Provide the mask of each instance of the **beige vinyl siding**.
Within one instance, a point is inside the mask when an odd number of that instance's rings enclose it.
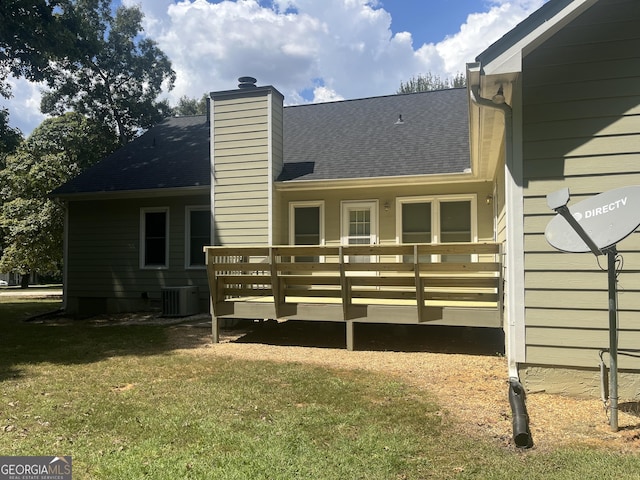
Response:
[[[638,18],[628,18],[636,0],[614,2],[600,2],[525,58],[523,66],[524,172],[524,213],[526,341],[526,364],[574,367],[595,367],[598,362],[598,350],[608,347],[608,305],[606,257],[600,257],[600,264],[591,253],[577,254],[559,252],[550,247],[544,237],[544,229],[554,215],[546,205],[546,194],[561,188],[570,187],[572,204],[610,189],[640,183],[640,70]],[[640,233],[635,233],[617,246],[624,257],[624,269],[619,277],[619,294],[620,348],[639,348],[640,338]],[[640,360],[625,356],[620,358],[620,368],[640,368]]]
[[[284,163],[283,146],[283,110],[277,102],[271,109],[271,136],[272,158],[272,180],[276,180],[282,171]],[[272,100],[276,102],[276,98]]]
[[[267,244],[269,236],[269,192],[271,185],[269,174],[269,144],[270,126],[268,96],[265,92],[259,95],[215,99],[213,106],[213,136],[214,214],[216,241],[222,245],[245,244]]]
[[[492,185],[489,181],[464,184],[412,185],[400,188],[394,187],[347,188],[325,190],[293,191],[281,192],[280,213],[284,219],[288,219],[288,206],[290,202],[324,201],[325,244],[330,245],[339,245],[341,241],[340,221],[341,217],[341,201],[359,201],[378,200],[378,212],[379,244],[396,244],[398,232],[396,230],[396,202],[401,198],[426,196],[445,197],[449,195],[466,195],[473,194],[477,195],[477,219],[478,241],[494,241],[493,224],[493,206],[486,203],[487,196],[492,194]],[[284,244],[288,243],[288,221],[284,221],[279,229],[278,238],[279,243]],[[384,206],[388,201],[390,209],[386,210]]]
[[[205,269],[185,269],[185,206],[208,205],[209,195],[200,196],[159,198],[154,199],[69,202],[68,207],[71,221],[68,230],[67,282],[65,286],[71,312],[88,301],[112,311],[160,308],[160,288],[168,286],[198,285],[203,310],[205,309],[208,290]],[[169,268],[157,269],[140,269],[140,208],[165,207],[169,209]]]
[[[271,243],[277,244],[277,232],[280,231],[284,217],[280,213],[280,199],[276,192],[274,183],[281,173],[284,166],[283,135],[283,110],[282,101],[275,96],[272,96],[271,119],[271,162],[272,166],[271,171],[271,200],[272,204],[271,219]]]

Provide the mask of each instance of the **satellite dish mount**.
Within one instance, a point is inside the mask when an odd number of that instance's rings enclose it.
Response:
[[[571,208],[567,207],[570,198],[569,189],[565,188],[547,195],[547,205],[558,214],[548,223],[545,233],[546,240],[556,249],[567,252],[580,253],[592,252],[596,257],[607,254],[608,288],[610,379],[610,426],[612,431],[618,431],[618,392],[617,369],[618,341],[616,258],[618,254],[616,244],[636,230],[640,224],[640,186],[629,186],[608,191],[580,202]]]

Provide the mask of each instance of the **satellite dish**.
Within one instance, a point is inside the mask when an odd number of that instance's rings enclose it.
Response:
[[[640,225],[640,186],[636,185],[613,189],[582,201],[568,208],[571,214],[597,246],[601,250],[611,247],[635,231]],[[549,244],[559,250],[567,252],[580,253],[591,252],[590,248],[566,219],[557,214],[548,224],[545,231],[545,236]]]

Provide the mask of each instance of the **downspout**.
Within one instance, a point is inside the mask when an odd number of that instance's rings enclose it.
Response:
[[[525,400],[525,390],[519,379],[516,358],[516,349],[515,312],[511,308],[508,314],[507,345],[507,354],[509,378],[509,400],[512,412],[512,423],[514,444],[519,448],[530,448],[533,444],[529,426],[529,420]],[[473,103],[481,107],[493,108],[502,112],[504,116],[505,128],[505,165],[511,165],[513,160],[513,118],[512,109],[507,103],[497,102],[481,97],[479,93],[479,85],[471,85],[470,90],[470,97]],[[507,238],[507,258],[510,262],[514,257],[509,251],[514,248],[512,239]],[[513,271],[513,266],[507,264],[507,276]],[[510,300],[509,305],[514,302]]]
[[[512,111],[511,107],[505,103],[496,103],[479,95],[479,85],[472,85],[470,89],[471,97],[472,102],[480,107],[487,107],[499,110],[504,114],[505,128],[505,161],[507,165],[511,164],[513,156],[513,134]],[[507,353],[509,376],[518,378],[518,374],[515,350],[515,315],[508,314],[507,348]],[[507,264],[507,273],[511,270]],[[507,239],[507,249],[509,246],[509,239]],[[507,255],[507,259],[513,258]]]

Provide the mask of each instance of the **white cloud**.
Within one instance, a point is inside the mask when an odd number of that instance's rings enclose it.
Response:
[[[466,22],[455,35],[449,36],[435,46],[438,56],[443,60],[444,66],[442,74],[448,76],[464,71],[465,63],[473,61],[478,54],[500,38],[542,5],[547,0],[526,0],[516,1],[496,0],[488,12],[482,13],[474,13],[469,15]],[[431,56],[430,52],[427,56]]]
[[[10,115],[9,120],[11,126],[16,127],[26,136],[47,117],[40,113],[41,90],[42,85],[30,82],[21,78],[15,78],[11,76],[7,78],[12,90],[12,98],[8,99],[4,99],[0,98],[0,106],[8,108]]]
[[[160,46],[171,58],[178,77],[175,90],[168,95],[173,102],[182,95],[198,97],[204,92],[235,88],[237,76],[246,75],[256,76],[259,84],[272,84],[282,91],[288,103],[311,99],[309,92],[314,92],[312,100],[361,97],[394,93],[402,82],[417,74],[430,72],[443,77],[451,77],[465,69],[465,64],[541,5],[545,0],[493,0],[489,12],[470,14],[460,29],[437,44],[426,44],[414,49],[410,32],[391,33],[391,14],[367,0],[275,0],[273,8],[261,7],[257,0],[223,1],[212,5],[205,0],[186,0],[168,7],[162,24],[156,21],[159,9],[149,11]]]
[[[344,98],[336,92],[326,87],[320,87],[314,88],[313,97],[313,102],[317,103],[344,100]]]
[[[415,47],[410,32],[391,33],[391,14],[379,6],[380,2],[368,0],[273,0],[273,7],[262,7],[257,0],[228,0],[212,3],[202,0],[185,0],[175,3],[171,0],[122,0],[125,5],[140,5],[145,14],[145,31],[171,59],[177,78],[174,90],[166,95],[173,104],[183,95],[199,98],[205,92],[236,88],[238,76],[249,75],[256,77],[259,85],[272,84],[283,93],[288,104],[310,101],[327,101],[395,93],[402,82],[417,74],[430,72],[445,78],[464,71],[465,63],[470,62],[487,47],[541,5],[545,0],[491,0],[488,12],[470,14],[460,29],[439,42]],[[14,124],[18,114],[11,106],[11,119]],[[14,91],[17,100],[24,93]],[[24,94],[33,99],[33,92]]]

